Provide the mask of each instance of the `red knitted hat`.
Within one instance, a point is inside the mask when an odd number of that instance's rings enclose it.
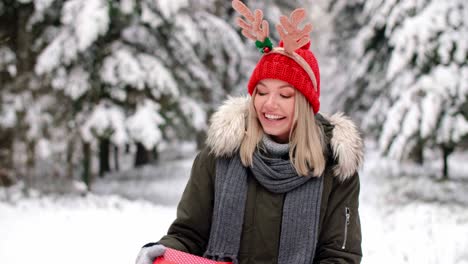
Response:
[[[265,53],[257,64],[250,78],[248,85],[248,91],[251,96],[257,84],[257,83],[263,79],[271,78],[272,79],[278,79],[287,82],[302,93],[312,106],[314,113],[318,113],[320,106],[319,98],[320,94],[320,76],[318,63],[313,53],[309,50],[310,46],[310,42],[309,42],[298,50],[294,51],[305,60],[312,70],[316,80],[317,86],[315,89],[311,79],[305,69],[290,57],[277,53]],[[283,41],[280,42],[280,47],[283,47]]]
[[[255,41],[258,49],[264,54],[256,66],[248,83],[248,91],[252,95],[256,85],[260,80],[269,78],[281,80],[287,82],[302,93],[312,106],[314,113],[318,113],[320,106],[319,96],[320,94],[320,76],[318,63],[314,55],[310,50],[310,39],[309,35],[312,30],[312,26],[309,22],[302,30],[297,27],[306,16],[305,9],[299,8],[293,11],[289,17],[283,16],[280,17],[280,22],[276,27],[281,39],[279,46],[274,48],[269,38],[269,26],[267,21],[263,20],[263,12],[257,9],[253,12],[244,4],[239,0],[232,0],[232,7],[246,19],[237,18],[236,22],[242,29],[242,34],[247,37]]]

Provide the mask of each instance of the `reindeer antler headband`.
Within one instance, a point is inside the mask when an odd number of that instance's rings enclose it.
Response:
[[[263,19],[263,13],[261,10],[257,9],[253,12],[243,3],[239,0],[233,0],[232,3],[233,8],[247,20],[245,20],[239,16],[236,20],[237,25],[242,28],[242,34],[246,37],[255,41],[258,49],[266,56],[270,54],[280,54],[288,57],[292,59],[304,69],[310,78],[316,92],[318,91],[317,85],[317,81],[310,65],[298,54],[295,51],[310,42],[310,33],[312,30],[312,25],[308,22],[302,30],[298,28],[299,24],[303,21],[306,15],[305,9],[301,8],[295,9],[291,14],[289,18],[284,15],[280,17],[280,23],[275,26],[284,44],[283,47],[274,47],[268,37],[269,33],[269,25],[267,21]]]

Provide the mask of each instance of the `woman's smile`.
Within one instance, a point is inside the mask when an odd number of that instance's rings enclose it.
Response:
[[[264,117],[269,120],[274,121],[276,121],[284,119],[286,117],[282,116],[273,114],[264,114]]]

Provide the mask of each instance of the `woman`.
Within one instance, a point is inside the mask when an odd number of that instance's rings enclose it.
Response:
[[[303,9],[294,10],[289,19],[282,16],[278,30],[282,39],[279,47],[272,48],[268,37],[268,29],[263,21],[261,11],[250,12],[247,7],[238,1],[233,1],[233,7],[247,19],[238,22],[246,36],[257,40],[257,45],[264,54],[254,70],[248,85],[251,98],[234,98],[227,101],[212,117],[207,140],[207,147],[199,153],[194,162],[190,178],[177,209],[177,217],[166,235],[158,242],[145,245],[137,258],[137,264],[149,264],[158,256],[162,255],[167,247],[212,259],[232,261],[239,264],[304,263],[361,263],[361,234],[358,207],[359,185],[358,169],[362,161],[362,142],[353,123],[340,114],[328,118],[319,114],[320,75],[317,62],[310,49],[309,24],[302,30],[295,29],[305,15]]]

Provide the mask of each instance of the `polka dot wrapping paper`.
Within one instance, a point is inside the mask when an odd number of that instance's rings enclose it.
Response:
[[[216,261],[204,258],[184,252],[169,248],[167,248],[163,256],[159,257],[155,260],[153,264],[232,264],[232,262],[224,262]]]

